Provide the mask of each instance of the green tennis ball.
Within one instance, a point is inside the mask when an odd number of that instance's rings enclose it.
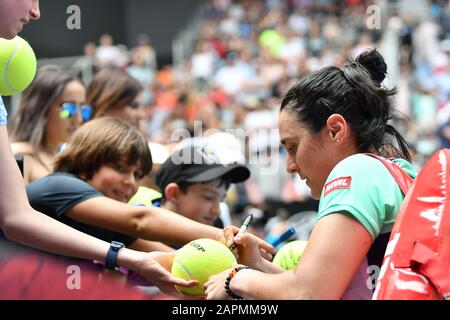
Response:
[[[187,295],[195,296],[204,294],[204,284],[210,276],[217,274],[231,268],[236,262],[235,257],[228,247],[218,241],[207,239],[199,239],[190,242],[181,248],[177,253],[173,263],[171,271],[174,276],[187,280],[193,279],[198,280],[199,284],[193,287],[187,287],[175,286],[178,290]]]
[[[276,56],[278,56],[279,53],[283,44],[284,44],[285,40],[282,35],[277,32],[277,31],[269,29],[263,31],[260,35],[259,40],[260,44],[264,45],[270,48],[272,54]]]
[[[274,258],[273,263],[282,268],[288,270],[295,269],[298,263],[302,257],[308,241],[300,240],[296,240],[291,242],[290,242],[283,246],[276,254]]]
[[[20,92],[26,89],[33,79],[36,73],[37,64],[35,55],[32,48],[30,46],[23,38],[17,36],[9,41],[0,37],[0,95],[9,96]]]

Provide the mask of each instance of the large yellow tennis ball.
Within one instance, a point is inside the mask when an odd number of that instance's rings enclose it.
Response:
[[[298,263],[302,257],[308,241],[300,240],[296,240],[288,243],[281,247],[281,248],[276,254],[274,258],[273,263],[286,270],[296,269]]]
[[[180,249],[177,253],[172,266],[172,274],[177,277],[187,280],[193,279],[198,280],[199,284],[193,287],[183,287],[177,286],[178,290],[187,295],[195,296],[204,294],[204,284],[210,276],[217,274],[231,268],[236,262],[235,257],[228,247],[218,241],[207,239],[199,239],[190,242]]]
[[[33,79],[36,73],[37,64],[35,55],[31,46],[22,38],[18,36],[10,40],[0,38],[0,95],[9,96],[20,92],[27,88]]]

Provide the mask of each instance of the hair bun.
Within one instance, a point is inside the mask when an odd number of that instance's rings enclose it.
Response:
[[[372,80],[374,80],[379,86],[385,78],[387,70],[387,66],[381,54],[375,49],[371,49],[362,53],[356,58],[356,62],[360,64],[366,68],[369,72],[371,76]]]

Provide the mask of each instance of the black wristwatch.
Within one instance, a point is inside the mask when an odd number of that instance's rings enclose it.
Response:
[[[113,270],[116,270],[118,266],[117,265],[117,258],[119,250],[125,246],[122,242],[112,241],[105,260],[105,268]]]

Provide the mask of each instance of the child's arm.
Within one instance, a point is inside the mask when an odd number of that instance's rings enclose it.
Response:
[[[222,230],[217,228],[196,222],[185,217],[165,209],[155,207],[141,206],[133,206],[105,197],[95,197],[79,203],[67,210],[66,215],[72,219],[87,224],[93,225],[118,232],[130,235],[135,237],[153,241],[161,241],[165,243],[181,245],[193,240],[200,238],[223,239],[223,234]]]
[[[135,240],[131,245],[128,245],[128,248],[139,251],[150,252],[156,251],[163,252],[170,252],[174,251],[174,249],[160,242],[151,241],[140,239]]]

